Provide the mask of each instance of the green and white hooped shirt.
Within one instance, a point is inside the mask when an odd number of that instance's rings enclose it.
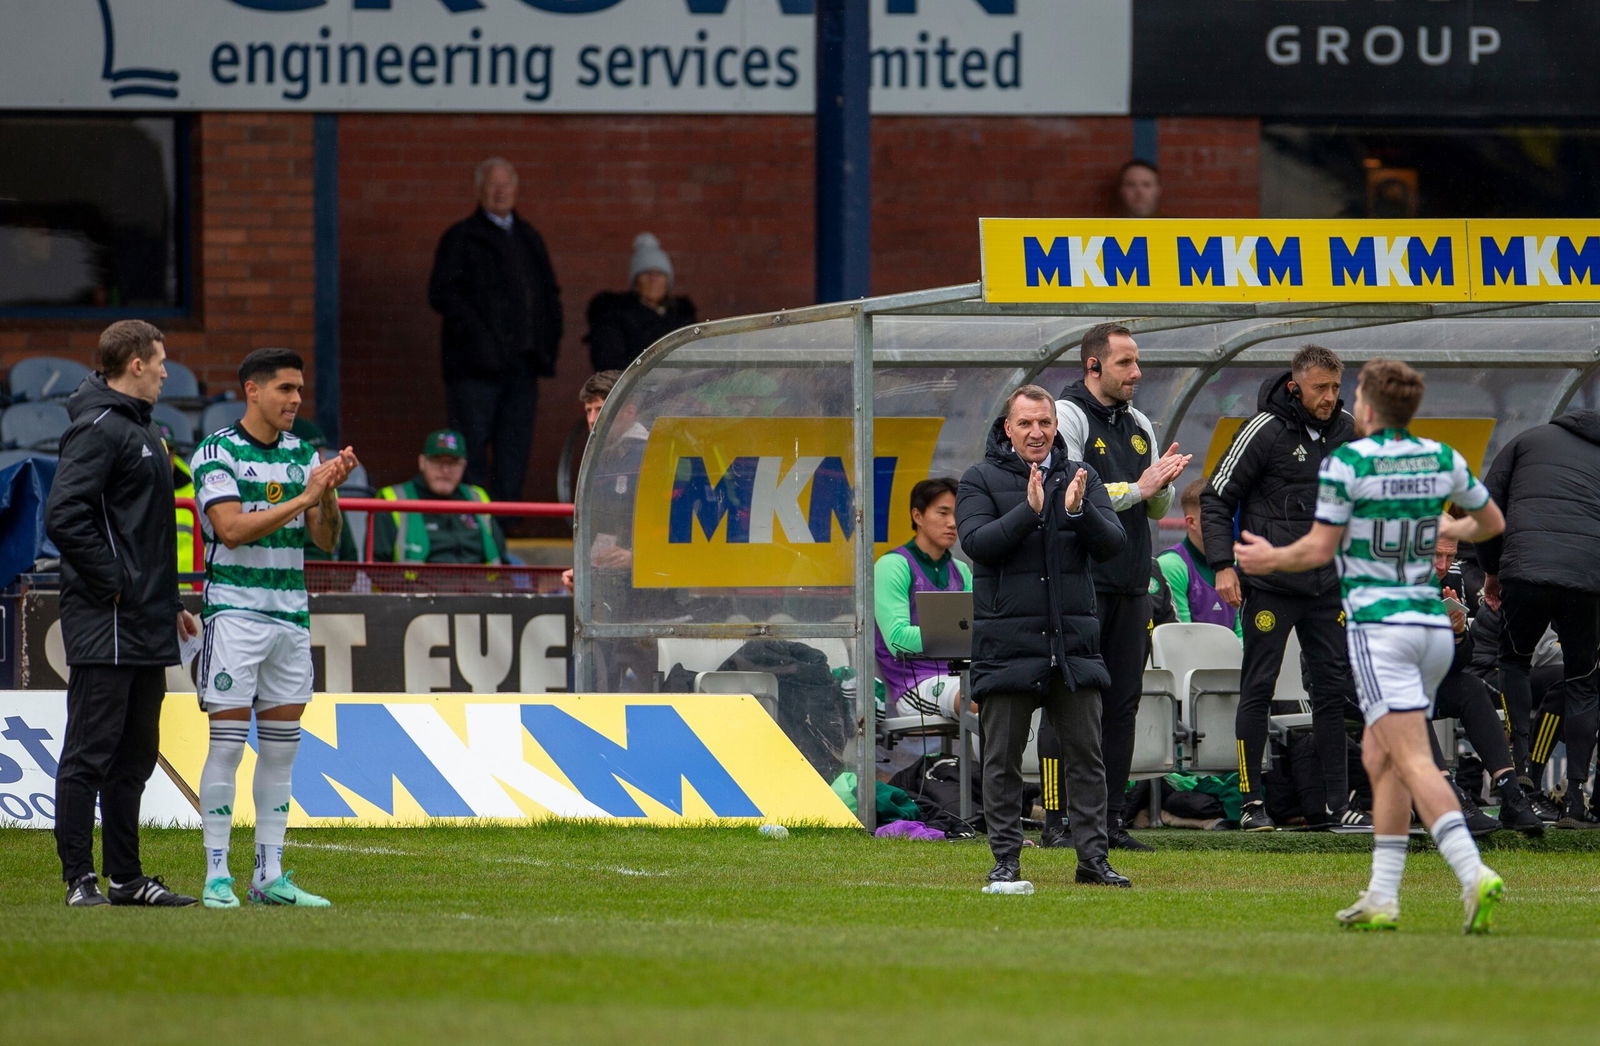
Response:
[[[1451,627],[1434,578],[1432,562],[1438,531],[1438,518],[1447,501],[1471,512],[1483,508],[1490,496],[1458,451],[1436,441],[1416,437],[1403,429],[1391,429],[1338,447],[1321,465],[1316,521],[1346,527],[1338,559],[1343,604],[1349,621],[1359,624],[1408,624],[1447,628]]]
[[[262,444],[236,424],[204,438],[192,458],[193,478],[205,543],[206,573],[202,617],[207,620],[218,614],[245,614],[258,616],[310,630],[309,605],[304,576],[304,549],[307,539],[305,514],[299,515],[274,532],[231,550],[217,538],[205,511],[212,505],[236,500],[245,512],[265,510],[299,496],[317,459],[315,449],[289,432],[281,433],[275,445]]]

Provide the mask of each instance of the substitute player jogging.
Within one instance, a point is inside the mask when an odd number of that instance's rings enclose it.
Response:
[[[1487,933],[1505,886],[1500,876],[1484,865],[1448,782],[1437,773],[1430,750],[1427,721],[1437,687],[1452,663],[1452,624],[1432,580],[1432,557],[1438,537],[1477,542],[1502,532],[1502,513],[1459,453],[1447,445],[1413,436],[1406,429],[1423,397],[1423,376],[1401,361],[1373,359],[1360,372],[1354,410],[1359,439],[1335,450],[1322,467],[1314,529],[1292,544],[1280,548],[1246,531],[1235,547],[1235,558],[1246,574],[1308,570],[1338,558],[1350,658],[1364,720],[1363,761],[1373,787],[1374,853],[1371,880],[1354,904],[1336,914],[1341,925],[1362,929],[1396,929],[1399,921],[1399,889],[1407,854],[1410,814],[1413,804],[1461,884],[1467,934]],[[1468,512],[1458,520],[1442,514],[1447,501]]]
[[[260,349],[248,355],[238,370],[248,407],[241,421],[203,439],[193,458],[193,473],[206,548],[206,577],[203,606],[204,646],[195,672],[201,708],[210,715],[210,746],[199,788],[207,866],[203,903],[212,908],[238,907],[227,860],[238,769],[254,711],[258,741],[254,786],[256,861],[248,898],[256,904],[325,907],[330,902],[299,887],[281,864],[302,712],[312,693],[309,602],[304,579],[304,549],[308,538],[329,553],[337,547],[342,525],[335,490],[357,463],[351,447],[319,465],[315,448],[290,433],[301,401],[304,362],[287,349]]]

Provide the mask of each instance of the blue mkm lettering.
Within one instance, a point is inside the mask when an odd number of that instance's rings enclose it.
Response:
[[[1558,240],[1556,251],[1556,267],[1564,284],[1571,285],[1580,283],[1593,284],[1600,283],[1600,237],[1584,237],[1581,246],[1575,246],[1571,238],[1562,236]]]
[[[338,705],[335,716],[340,743],[336,748],[305,730],[294,766],[292,795],[310,817],[353,817],[356,813],[333,786],[336,782],[390,815],[394,813],[396,783],[404,787],[430,817],[474,816],[474,812],[383,705]]]
[[[525,705],[522,709],[522,723],[580,794],[615,817],[645,817],[645,812],[622,785],[627,783],[677,814],[684,813],[684,786],[692,787],[717,817],[755,817],[762,812],[672,707],[664,705],[630,705],[625,708],[627,747],[617,744],[560,709],[547,705]]]
[[[1407,252],[1407,265],[1413,284],[1420,285],[1427,281],[1443,286],[1454,285],[1452,245],[1453,241],[1450,236],[1440,236],[1436,240],[1431,251],[1424,248],[1420,237],[1410,237]]]
[[[1208,237],[1203,247],[1197,247],[1191,237],[1179,236],[1177,243],[1180,286],[1206,285],[1219,286],[1224,285],[1222,246],[1220,237]]]
[[[1524,237],[1511,237],[1503,250],[1496,244],[1493,237],[1485,236],[1480,238],[1483,279],[1485,286],[1492,286],[1496,284],[1517,286],[1525,285],[1527,268]]]
[[[1376,248],[1373,237],[1362,237],[1358,239],[1355,248],[1350,249],[1342,237],[1331,237],[1329,241],[1330,263],[1333,285],[1359,284],[1371,287],[1377,285]]]
[[[679,459],[674,480],[668,527],[668,541],[672,544],[687,544],[693,540],[694,523],[698,522],[702,534],[708,540],[712,539],[725,518],[727,522],[725,540],[730,543],[745,543],[749,541],[752,494],[760,459],[754,456],[742,456],[734,459],[719,480],[712,485],[704,458],[686,456]]]
[[[1127,285],[1150,286],[1150,267],[1147,238],[1143,236],[1132,237],[1126,249],[1115,237],[1106,237],[1104,249],[1104,268],[1111,278],[1109,282],[1113,285]]]
[[[1267,237],[1263,236],[1256,241],[1256,271],[1263,277],[1262,284],[1270,282],[1279,285],[1299,286],[1303,285],[1303,270],[1300,238],[1296,236],[1286,237],[1281,248],[1275,248]]]
[[[1037,237],[1024,237],[1023,245],[1024,257],[1024,272],[1027,286],[1033,287],[1054,285],[1060,287],[1071,286],[1070,277],[1062,274],[1070,271],[1071,250],[1068,238],[1054,237],[1048,249],[1044,248]]]

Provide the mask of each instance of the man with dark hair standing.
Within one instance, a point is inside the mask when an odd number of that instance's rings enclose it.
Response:
[[[521,501],[536,411],[538,378],[554,376],[563,325],[559,288],[542,235],[514,211],[518,182],[514,167],[497,156],[481,163],[475,172],[479,209],[447,230],[438,244],[429,284],[429,303],[443,318],[441,338],[449,427],[465,435],[468,465],[467,482],[487,488],[493,501]]]
[[[1042,707],[1065,747],[1072,840],[1078,855],[1077,882],[1095,885],[1132,886],[1107,863],[1105,771],[1100,749],[1100,690],[1110,682],[1100,655],[1090,563],[1116,557],[1128,539],[1093,468],[1070,458],[1056,427],[1055,405],[1045,389],[1029,384],[1014,391],[989,432],[985,460],[969,468],[959,484],[956,514],[960,543],[973,562],[974,616],[970,698],[979,703],[983,750],[983,803],[995,865],[988,875],[988,892],[1032,892],[1020,875],[1022,791],[1021,760],[1034,710]]]
[[[1102,482],[1127,536],[1118,556],[1092,565],[1100,632],[1100,652],[1111,681],[1102,691],[1102,741],[1108,795],[1107,830],[1111,848],[1146,850],[1151,848],[1133,838],[1123,825],[1123,802],[1132,760],[1136,718],[1149,639],[1152,543],[1148,521],[1162,518],[1172,499],[1171,485],[1191,460],[1174,444],[1158,458],[1153,425],[1131,402],[1141,376],[1137,345],[1126,327],[1106,322],[1089,329],[1079,349],[1085,377],[1065,388],[1055,408],[1068,457],[1088,463]],[[1045,845],[1059,845],[1062,837],[1060,795],[1045,795]],[[1060,745],[1052,730],[1042,723],[1039,741],[1040,761],[1059,759]],[[1059,793],[1061,776],[1052,765],[1041,767],[1052,791]]]
[[[1528,726],[1531,714],[1530,666],[1533,653],[1547,627],[1553,627],[1561,646],[1568,765],[1565,808],[1555,826],[1562,829],[1600,829],[1600,819],[1592,802],[1586,806],[1583,790],[1595,750],[1600,692],[1596,652],[1600,642],[1600,445],[1600,412],[1574,409],[1551,422],[1521,433],[1498,453],[1485,478],[1486,488],[1507,513],[1505,533],[1476,546],[1486,576],[1484,599],[1502,612],[1499,652],[1503,691],[1517,746],[1518,772],[1526,772]]]
[[[1259,388],[1258,413],[1240,428],[1201,494],[1202,525],[1207,563],[1215,572],[1215,589],[1229,605],[1240,608],[1243,632],[1242,691],[1236,718],[1236,738],[1243,809],[1241,828],[1257,831],[1275,829],[1259,785],[1270,711],[1289,631],[1296,631],[1311,669],[1308,679],[1314,734],[1328,807],[1327,822],[1354,828],[1369,827],[1372,819],[1349,806],[1345,725],[1346,707],[1353,707],[1355,690],[1349,667],[1338,577],[1327,563],[1305,572],[1271,573],[1250,578],[1243,589],[1234,566],[1235,523],[1275,544],[1286,544],[1311,531],[1316,506],[1318,473],[1324,459],[1354,437],[1353,422],[1339,398],[1343,361],[1327,348],[1307,344],[1293,357],[1290,370],[1267,379]]]
[[[169,891],[159,877],[145,877],[140,864],[138,830],[141,794],[158,761],[161,705],[166,692],[165,667],[179,663],[179,636],[197,636],[200,626],[180,604],[177,581],[172,466],[150,412],[165,378],[164,334],[147,322],[126,319],[112,324],[99,337],[98,372],[86,378],[67,404],[73,420],[60,444],[60,461],[47,503],[47,534],[61,553],[61,624],[68,666],[67,727],[57,775],[55,835],[70,907],[106,905],[93,871],[92,836],[98,797],[103,828],[103,869],[109,882],[109,904],[189,907],[197,899]]]

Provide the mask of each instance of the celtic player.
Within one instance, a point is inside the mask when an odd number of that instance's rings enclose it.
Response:
[[[289,432],[301,402],[304,368],[300,356],[286,349],[261,349],[248,354],[238,372],[248,406],[242,420],[203,439],[193,458],[193,477],[206,547],[206,577],[203,606],[204,646],[196,671],[200,707],[210,715],[210,749],[199,783],[207,867],[203,903],[209,907],[238,907],[227,862],[237,772],[254,710],[258,740],[254,783],[256,861],[248,898],[255,903],[321,907],[330,902],[300,888],[280,866],[302,713],[313,692],[308,599],[302,570],[307,538],[326,551],[336,549],[342,525],[335,490],[357,464],[352,448],[319,465],[315,449]]]
[[[1245,573],[1306,570],[1332,560],[1337,552],[1343,602],[1348,618],[1348,646],[1364,720],[1363,760],[1373,786],[1374,851],[1371,881],[1354,904],[1336,914],[1342,925],[1364,929],[1395,929],[1413,803],[1462,887],[1466,934],[1488,933],[1505,884],[1482,862],[1448,782],[1437,773],[1430,753],[1427,718],[1437,686],[1452,662],[1453,646],[1450,621],[1431,577],[1431,559],[1438,537],[1475,542],[1501,533],[1503,514],[1456,450],[1406,430],[1423,397],[1423,376],[1400,361],[1377,359],[1367,362],[1359,377],[1353,417],[1361,438],[1334,451],[1321,468],[1316,521],[1310,534],[1281,548],[1245,531],[1236,546],[1236,559]],[[1457,520],[1441,513],[1449,501],[1468,512]]]

